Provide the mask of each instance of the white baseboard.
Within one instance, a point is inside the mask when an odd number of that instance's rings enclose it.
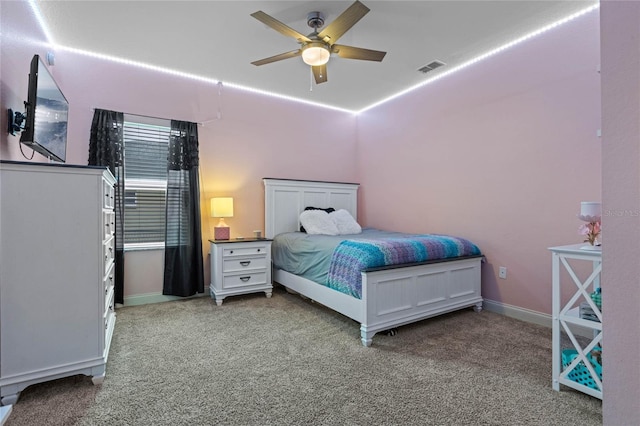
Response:
[[[551,315],[519,307],[513,305],[509,305],[504,303],[486,299],[483,300],[483,308],[489,311],[501,314],[510,317],[551,328],[552,326],[552,319]]]
[[[495,301],[484,299],[483,304],[483,308],[489,311],[504,315],[510,317],[527,322],[532,323],[550,328],[552,327],[552,317],[551,315]],[[575,325],[570,329],[576,334],[584,337],[593,338],[593,330],[589,328]]]
[[[124,305],[118,305],[115,307],[143,305],[146,304],[159,303],[171,301],[182,300],[198,297],[209,296],[209,288],[205,287],[205,293],[199,293],[193,296],[188,297],[168,296],[161,293],[151,293],[141,294],[129,296],[124,297]]]
[[[483,308],[488,311],[500,314],[520,320],[550,328],[552,325],[552,319],[551,315],[487,299],[483,299]],[[173,296],[167,296],[160,293],[149,293],[129,296],[124,298],[124,306],[132,306],[188,299],[183,297]],[[586,328],[583,330],[578,330],[577,334],[585,336],[592,334],[592,330]],[[204,293],[196,294],[190,298],[197,297],[209,296],[209,289],[207,286]]]

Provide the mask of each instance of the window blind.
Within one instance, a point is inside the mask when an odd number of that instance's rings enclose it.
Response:
[[[168,120],[166,126],[125,121],[123,129],[124,139],[125,210],[124,221],[124,238],[125,248],[160,247],[164,245],[165,233],[165,215],[167,179],[167,167],[168,145],[170,129]]]

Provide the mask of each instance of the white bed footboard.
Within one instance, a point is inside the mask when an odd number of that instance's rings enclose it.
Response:
[[[362,273],[362,302],[364,306],[364,318],[361,322],[361,337],[363,345],[370,346],[373,335],[377,332],[474,305],[478,312],[482,307],[482,299],[480,293],[481,257],[466,259]]]
[[[274,270],[274,281],[360,323],[360,332],[363,345],[370,346],[374,335],[378,332],[457,310],[473,306],[478,313],[482,308],[482,299],[480,293],[481,257],[472,258],[362,273],[362,299],[358,299],[282,270]]]
[[[477,312],[482,309],[481,285],[481,268],[482,256],[468,258],[364,272],[362,274],[362,299],[358,299],[282,270],[273,270],[274,281],[360,323],[362,345],[370,346],[374,335],[378,332],[449,312],[473,306]],[[348,210],[356,217],[358,184],[274,179],[265,178],[265,213],[266,237],[271,238],[280,233],[297,231],[299,225],[298,216],[306,206],[344,208]]]

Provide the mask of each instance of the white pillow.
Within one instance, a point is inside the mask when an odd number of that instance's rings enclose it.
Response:
[[[305,210],[300,215],[300,220],[301,224],[305,229],[307,234],[326,235],[339,235],[339,231],[335,223],[331,219],[326,211],[322,210]]]
[[[339,235],[352,234],[358,234],[362,232],[362,228],[347,210],[341,209],[333,212],[329,213],[329,216],[336,226],[339,232]]]

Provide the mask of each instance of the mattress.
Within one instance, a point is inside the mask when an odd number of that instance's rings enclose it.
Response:
[[[358,298],[361,298],[361,272],[382,267],[421,263],[432,261],[457,259],[462,257],[481,256],[480,249],[474,244],[463,238],[445,235],[425,234],[407,234],[370,228],[364,228],[361,234],[332,236],[324,235],[310,235],[300,232],[285,233],[275,236],[272,245],[272,260],[275,267]]]

